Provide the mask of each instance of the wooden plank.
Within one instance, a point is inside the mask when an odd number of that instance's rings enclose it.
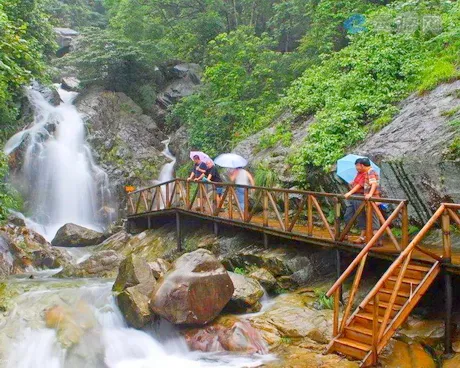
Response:
[[[372,363],[375,365],[377,362],[378,358],[378,354],[377,350],[378,348],[379,332],[379,324],[378,320],[379,316],[379,299],[378,292],[374,297],[373,313],[372,334]]]
[[[339,198],[334,198],[334,217],[335,215],[334,224],[334,239],[338,241],[340,238],[340,231],[341,211],[341,205],[339,200],[337,199]]]
[[[402,220],[401,218],[402,224],[402,228],[401,226],[402,232],[402,237],[401,241],[402,249],[404,249],[408,246],[409,242],[409,222],[408,207],[406,203],[402,208],[401,212]]]
[[[239,202],[238,200],[238,196],[237,195],[234,187],[230,187],[230,188],[232,192],[232,198],[234,198],[236,203],[236,206],[238,211],[238,215],[239,215],[241,220],[244,221],[244,215]]]
[[[334,300],[333,319],[333,337],[336,337],[339,333],[338,327],[339,325],[340,302],[340,289],[337,289],[335,293],[334,294]]]

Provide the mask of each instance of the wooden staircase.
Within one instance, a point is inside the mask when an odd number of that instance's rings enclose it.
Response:
[[[374,235],[368,234],[368,243],[360,252],[326,294],[329,297],[334,295],[334,307],[333,338],[328,347],[326,352],[337,352],[362,361],[361,366],[366,367],[376,364],[379,355],[396,331],[404,322],[441,271],[441,263],[451,263],[451,242],[450,233],[453,223],[460,229],[460,205],[456,204],[443,203],[416,236],[410,242],[406,241],[402,245],[400,254],[352,314],[353,307],[369,251],[374,245],[394,218],[388,218]],[[431,228],[437,224],[441,225],[442,232],[443,248],[442,256],[422,247],[421,242]],[[356,270],[347,304],[342,308],[340,306],[340,294],[344,281]],[[414,259],[412,255],[423,253],[427,261],[423,263]],[[343,309],[343,315],[339,324],[339,315]],[[407,232],[404,238],[408,239]]]
[[[403,265],[396,267],[394,271],[385,278],[381,286],[371,292],[358,307],[346,322],[342,330],[331,342],[328,347],[328,352],[337,352],[356,359],[362,360],[362,368],[376,363],[378,355],[398,328],[406,319],[433,282],[441,269],[439,260],[430,267],[413,262],[409,261]]]

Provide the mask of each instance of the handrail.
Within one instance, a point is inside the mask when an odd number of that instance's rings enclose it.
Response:
[[[329,298],[333,294],[338,287],[343,284],[343,283],[353,271],[363,258],[367,254],[377,241],[386,229],[393,221],[399,214],[399,211],[405,206],[405,202],[401,202],[380,228],[372,237],[366,245],[339,278],[329,290],[326,294]]]
[[[380,289],[389,277],[393,274],[396,269],[403,261],[420,241],[421,241],[426,234],[429,229],[433,226],[445,210],[444,204],[442,204],[431,218],[414,238],[410,243],[401,253],[384,274],[379,280],[374,287],[368,294],[360,304],[360,307],[364,307]]]
[[[214,185],[238,187],[251,189],[262,190],[268,190],[274,192],[294,194],[308,195],[312,195],[324,197],[345,199],[344,195],[340,194],[323,192],[308,191],[296,189],[274,188],[259,186],[255,186],[239,184],[235,184],[226,182],[202,182],[205,184],[214,184]],[[407,202],[407,199],[381,198],[373,198],[367,199],[363,196],[355,195],[350,196],[346,199],[366,200],[372,202],[384,203],[393,204],[398,204],[401,202]],[[188,181],[185,179],[180,178],[176,178],[165,182],[159,183],[151,186],[138,189],[127,194],[129,195],[132,194],[140,193],[139,192],[172,183],[176,181],[186,182],[191,183],[197,184],[200,182]]]

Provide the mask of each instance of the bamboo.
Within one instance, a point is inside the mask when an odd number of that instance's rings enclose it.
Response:
[[[362,276],[362,275],[367,258],[368,253],[361,259],[359,267],[355,275],[355,277],[349,294],[349,298],[342,319],[342,321],[339,332],[342,332],[347,322],[350,313],[353,306],[354,301]],[[339,288],[335,289],[339,291]]]
[[[233,198],[232,187],[229,187],[228,200],[228,215],[229,219],[233,219]]]
[[[142,193],[141,191],[141,195],[144,203],[145,208],[145,212],[148,212],[148,201],[145,195],[145,192],[147,191],[143,191]]]
[[[450,223],[450,218],[449,214],[447,210],[445,210],[442,215],[442,221],[443,243],[443,258],[448,262],[452,261],[451,260],[451,244]]]
[[[140,192],[136,203],[136,208],[135,213],[138,214],[139,206],[141,198],[141,195]]]
[[[334,239],[334,235],[332,230],[323,211],[322,210],[320,205],[315,197],[312,197],[312,199],[313,203],[319,214],[325,226],[328,231],[331,238],[332,239]]]
[[[460,218],[454,211],[449,208],[448,207],[448,211],[451,217],[458,226],[460,226]]]
[[[170,199],[169,201],[170,195],[170,184],[166,184],[166,188],[165,193],[166,199],[165,208],[169,208],[170,206]]]
[[[441,261],[443,258],[437,255],[437,254],[426,249],[424,249],[418,245],[415,245],[414,248],[415,249],[429,256],[435,260],[437,261]]]
[[[160,187],[156,187],[156,191],[155,196],[157,196],[157,210],[158,212],[161,208],[160,209],[161,201],[161,189]]]
[[[308,195],[307,210],[307,232],[308,236],[312,236],[313,234],[313,206],[312,195]]]
[[[128,196],[129,202],[131,206],[131,214],[134,214],[135,213],[135,209],[134,204],[132,199],[132,195],[130,193]]]
[[[385,231],[385,227],[389,225],[394,219],[398,214],[401,208],[404,204],[404,202],[401,202],[389,217],[386,221],[384,225],[381,227],[353,261],[341,276],[334,284],[331,288],[327,293],[327,296],[330,297],[337,287],[342,284],[351,273],[365,255],[366,255],[377,240],[383,233]]]

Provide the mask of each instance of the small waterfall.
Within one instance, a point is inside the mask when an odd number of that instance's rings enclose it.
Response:
[[[174,167],[176,162],[176,158],[172,154],[169,149],[170,137],[166,140],[161,142],[166,146],[162,152],[163,155],[171,161],[163,165],[163,166],[160,172],[158,180],[160,183],[168,181],[173,179]]]
[[[163,321],[149,331],[136,330],[127,327],[111,293],[112,282],[101,280],[37,280],[17,279],[11,281],[28,290],[15,298],[16,307],[0,320],[0,361],[2,367],[13,368],[33,368],[37,367],[70,368],[88,367],[93,368],[139,368],[148,367],[227,368],[258,367],[265,361],[274,359],[270,356],[190,352],[183,338],[172,325]],[[46,326],[45,321],[55,320],[55,327]],[[47,311],[56,310],[46,318]]]
[[[85,124],[73,103],[77,93],[58,89],[62,102],[59,106],[53,106],[37,91],[29,89],[27,94],[34,111],[34,122],[29,128],[16,134],[7,143],[4,149],[7,155],[16,149],[23,150],[23,164],[20,172],[16,174],[14,180],[26,199],[27,212],[31,215],[27,225],[44,235],[48,240],[52,239],[59,228],[66,223],[72,223],[102,231],[104,224],[110,222],[113,211],[103,211],[110,208],[111,196],[107,174],[95,164],[89,147],[85,141]]]

